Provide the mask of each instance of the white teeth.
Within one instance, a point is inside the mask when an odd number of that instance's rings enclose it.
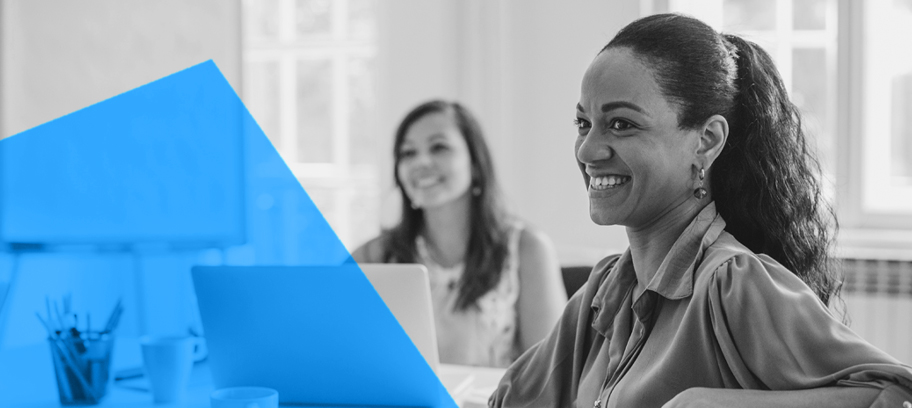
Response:
[[[615,188],[626,183],[630,180],[630,176],[612,175],[600,177],[592,177],[590,180],[590,184],[593,188],[601,190]]]
[[[437,178],[423,178],[415,181],[414,185],[419,188],[426,188],[431,186],[435,184],[439,181]]]

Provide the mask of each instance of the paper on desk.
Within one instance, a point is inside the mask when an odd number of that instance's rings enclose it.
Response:
[[[463,395],[461,408],[487,408],[489,397],[493,394],[496,389],[496,385],[495,387],[487,387],[473,388],[469,390]]]

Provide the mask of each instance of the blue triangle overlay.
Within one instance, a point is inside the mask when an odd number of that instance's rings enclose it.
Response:
[[[295,265],[341,265],[352,258],[214,63],[210,60],[0,141],[0,190],[4,197],[0,211],[0,243],[64,248],[70,245],[89,245],[138,247],[162,245],[177,249],[223,247],[247,243],[270,250],[282,244],[283,237],[267,237],[257,231],[258,220],[245,215],[245,209],[265,196],[294,203],[297,213],[293,228],[297,240]],[[302,385],[320,387],[328,397],[351,389],[352,366],[392,375],[362,382],[363,404],[450,407],[457,406],[359,268],[353,262],[342,270],[325,289],[327,299],[344,296],[346,307],[327,307],[320,331],[333,334],[300,340],[302,347],[320,350],[335,363],[302,380]],[[338,337],[339,332],[354,340],[348,344],[328,343],[326,339]],[[409,378],[409,385],[387,383],[389,378]],[[260,264],[277,258],[268,256],[256,259]],[[350,352],[357,342],[358,353]]]

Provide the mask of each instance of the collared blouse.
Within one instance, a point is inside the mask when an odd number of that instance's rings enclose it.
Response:
[[[488,403],[493,407],[659,407],[684,390],[695,387],[770,390],[795,390],[834,386],[864,386],[882,390],[873,406],[900,406],[912,396],[912,369],[866,342],[838,320],[805,283],[769,256],[753,253],[724,230],[725,224],[712,202],[703,209],[680,236],[641,295],[633,299],[637,280],[629,250],[622,255],[605,258],[595,267],[584,289],[573,295],[557,325],[546,339],[527,351],[507,371]]]

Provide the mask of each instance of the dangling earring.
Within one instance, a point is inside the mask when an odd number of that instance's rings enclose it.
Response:
[[[702,200],[707,194],[707,189],[703,188],[705,175],[705,168],[700,168],[698,175],[698,185],[694,192],[694,197],[698,199],[698,200]]]
[[[472,191],[473,196],[480,196],[482,192],[482,190],[480,186],[474,186],[471,191]]]

